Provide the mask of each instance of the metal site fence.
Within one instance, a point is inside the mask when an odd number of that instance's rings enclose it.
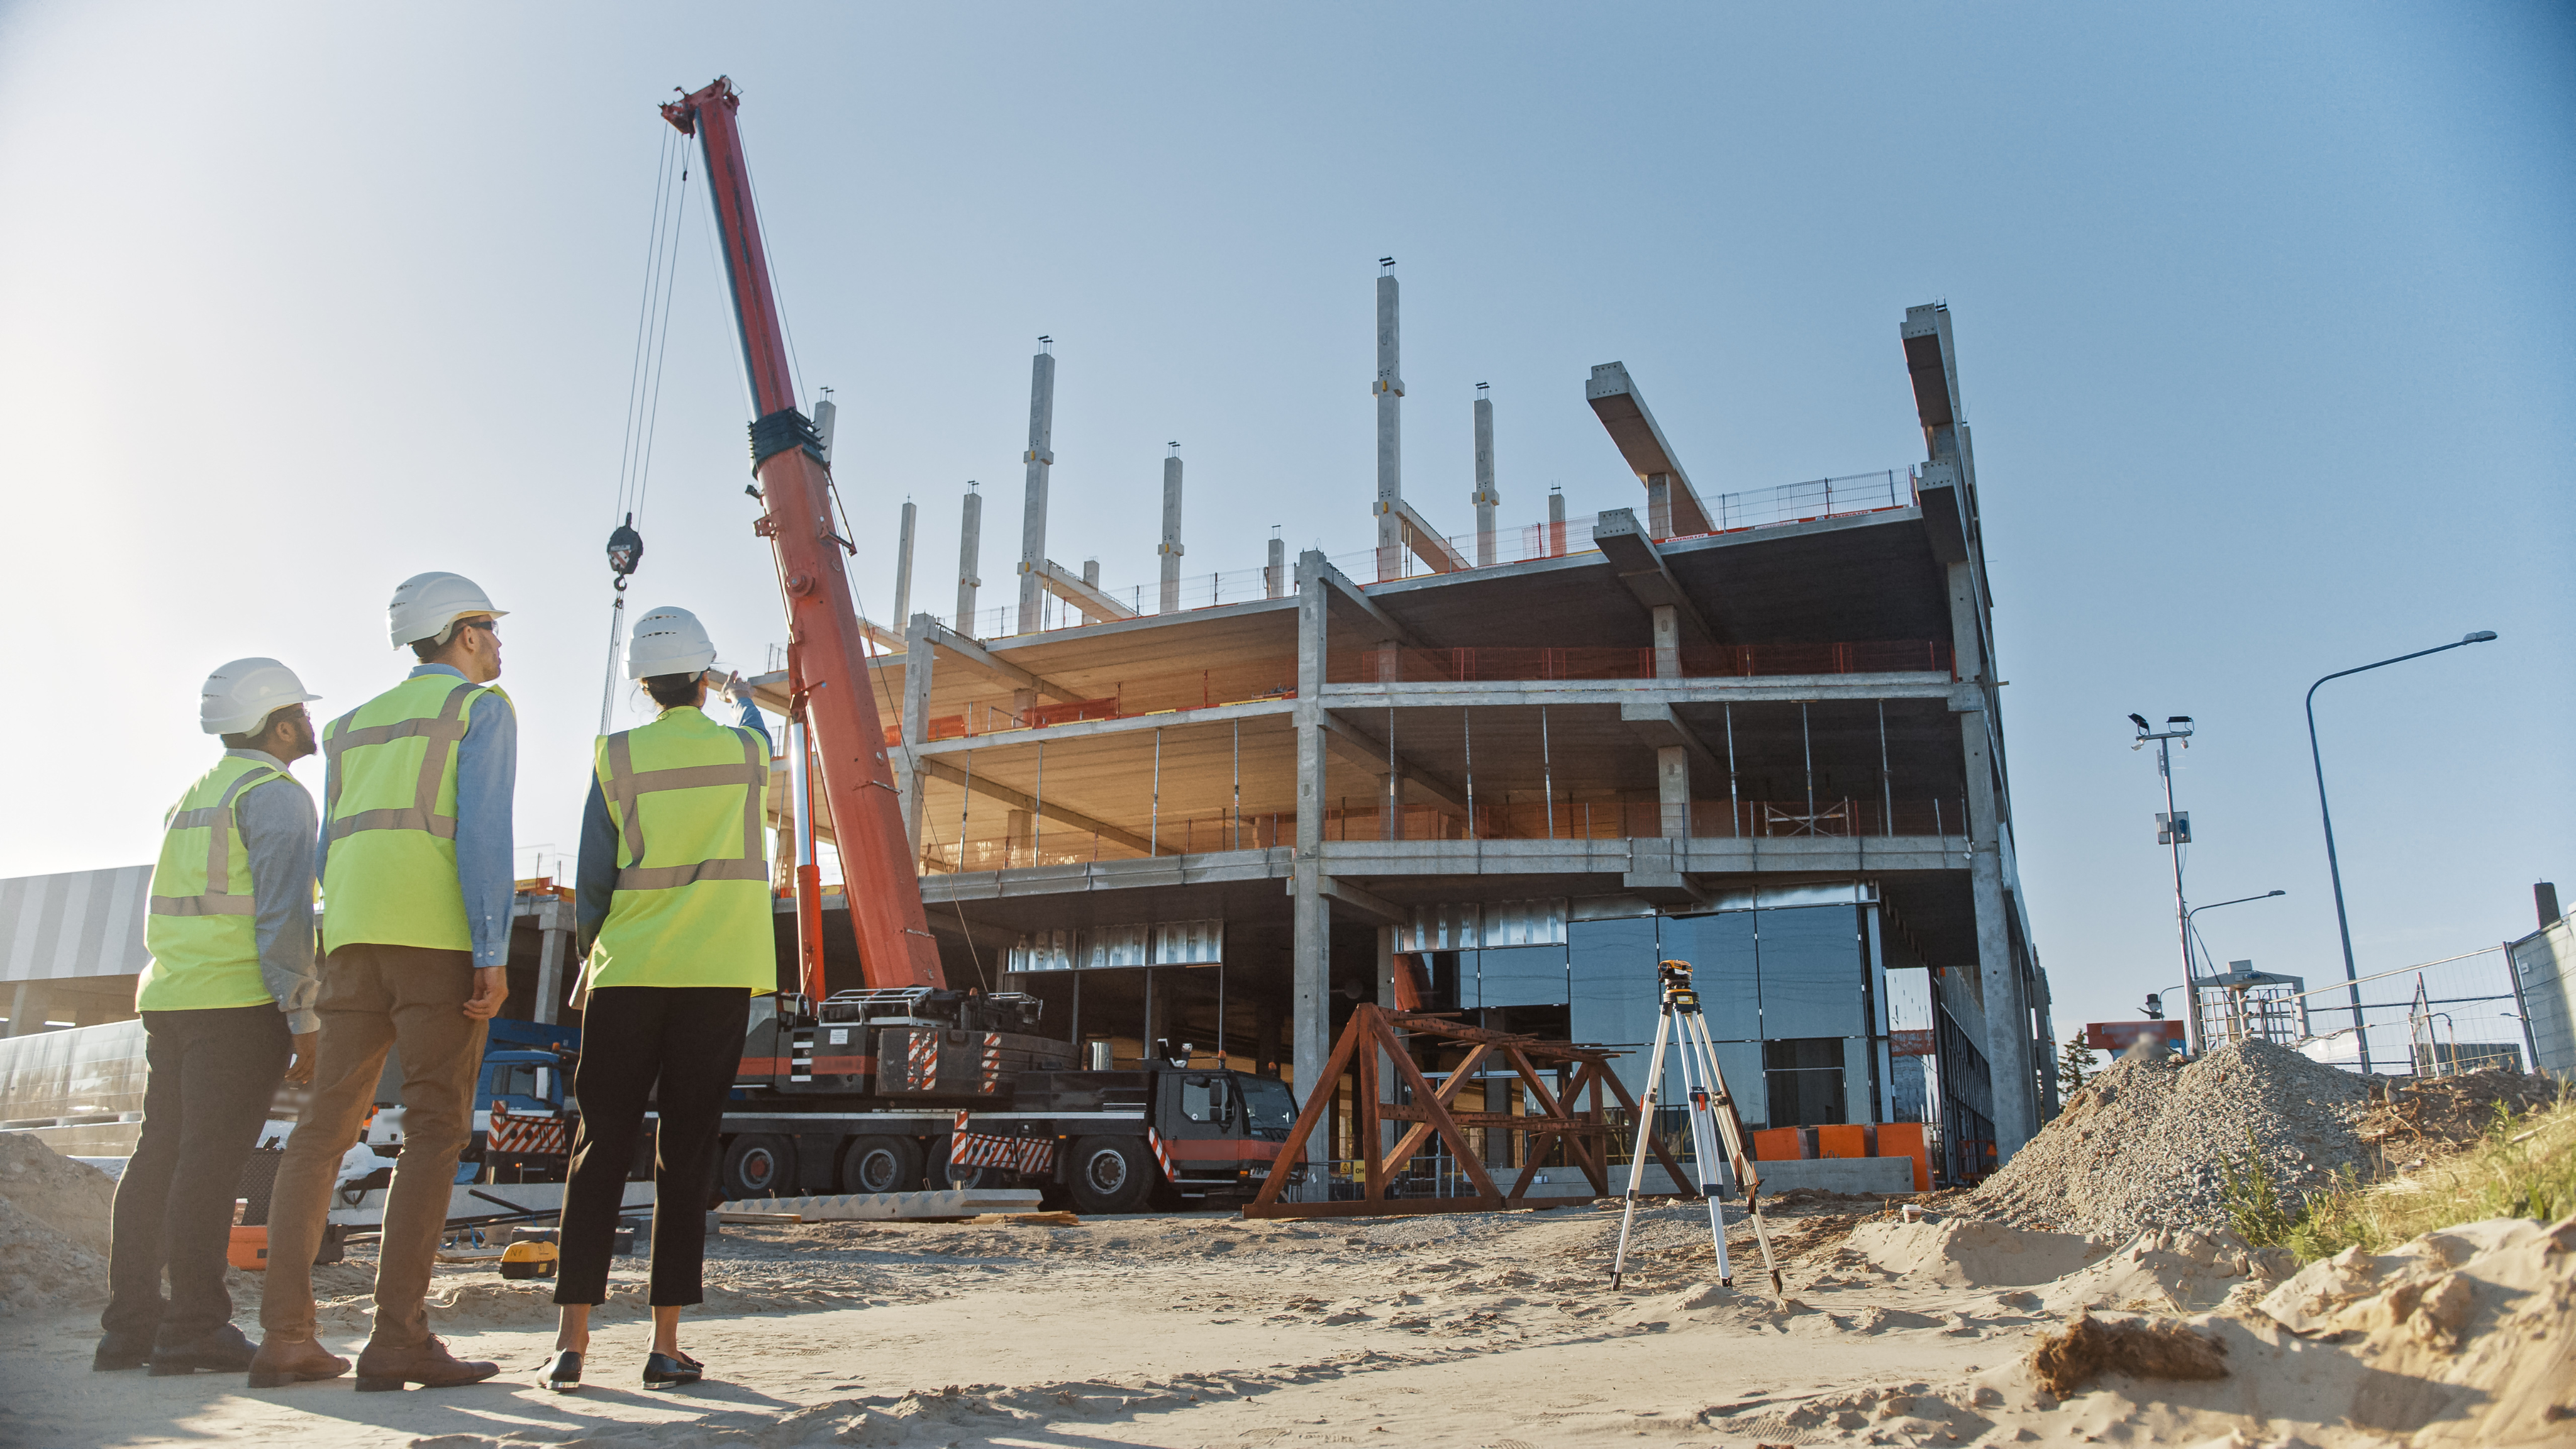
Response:
[[[1916,477],[1911,467],[1817,479],[1704,499],[1715,534],[1908,507],[1915,502]],[[1356,581],[1383,582],[1440,572],[1419,554],[1445,554],[1470,568],[1502,566],[1593,550],[1598,513],[1495,529],[1489,562],[1476,532],[1442,536],[1435,547],[1370,548],[1327,556],[1329,562]],[[936,614],[940,622],[978,639],[998,639],[1101,622],[1097,613],[1049,592],[1041,594],[1035,631],[1023,628],[1015,574],[1004,584],[1015,596],[1007,602],[978,608],[968,620]],[[1181,573],[1175,612],[1288,596],[1294,580],[1262,567]],[[1164,612],[1159,580],[1092,587],[1130,616]],[[1281,565],[1281,574],[1293,574],[1293,561]]]
[[[2438,1076],[2494,1064],[2533,1070],[2533,1042],[2525,1005],[2503,945],[2362,977],[2355,985],[2336,980],[2263,994],[2200,983],[2203,1016],[2212,1044],[2255,1035],[2292,1045],[2318,1061],[2359,1071],[2363,1036],[2366,1031],[2370,1071],[2377,1075]],[[2357,988],[2360,1001],[2358,1030],[2351,998]]]
[[[1233,661],[1218,667],[1116,680],[1102,696],[1014,709],[1011,695],[1000,691],[928,720],[929,741],[981,736],[1078,722],[1190,711],[1236,703],[1294,698],[1296,662],[1292,655]],[[1337,653],[1327,659],[1327,683],[1440,683],[1650,680],[1659,676],[1657,650],[1650,647],[1513,647],[1430,649],[1383,648]],[[1900,672],[1953,673],[1953,649],[1947,641],[1835,641],[1679,647],[1671,652],[1681,678],[1816,676]],[[888,720],[889,743],[901,743],[900,722]]]

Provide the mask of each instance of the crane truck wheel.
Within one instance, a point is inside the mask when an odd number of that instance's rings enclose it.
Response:
[[[923,1178],[923,1154],[919,1142],[910,1138],[872,1135],[853,1138],[844,1150],[840,1164],[839,1181],[842,1192],[854,1194],[876,1194],[915,1191]]]
[[[1078,1139],[1067,1162],[1068,1188],[1076,1211],[1095,1215],[1134,1211],[1144,1204],[1159,1176],[1150,1152],[1140,1138],[1096,1136]]]
[[[926,1166],[926,1184],[930,1191],[964,1190],[999,1185],[1000,1173],[988,1168],[957,1168],[950,1163],[954,1137],[945,1134],[930,1139],[928,1160]]]
[[[721,1169],[721,1188],[728,1201],[764,1197],[792,1191],[798,1175],[793,1141],[784,1135],[746,1134],[734,1138],[724,1154]]]

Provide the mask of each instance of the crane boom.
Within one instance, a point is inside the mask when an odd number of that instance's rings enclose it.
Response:
[[[790,687],[810,720],[866,983],[871,987],[945,986],[936,944],[928,932],[919,884],[874,699],[863,636],[844,568],[849,544],[834,525],[829,472],[811,422],[797,409],[788,356],[735,115],[741,97],[723,77],[660,108],[672,125],[700,142],[744,359],[758,415],[750,427],[754,470],[766,511],[754,530],[771,541],[788,620]],[[800,900],[800,933],[809,993],[824,995],[812,900]],[[811,895],[811,882],[799,880],[800,895]]]

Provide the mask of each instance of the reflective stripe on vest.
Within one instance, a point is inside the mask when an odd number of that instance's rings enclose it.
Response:
[[[281,781],[301,789],[275,766],[227,754],[189,789],[165,819],[166,833],[152,874],[144,936],[151,959],[136,981],[135,1004],[138,1011],[223,1009],[274,1003],[260,966],[254,889],[247,842],[240,829],[237,807],[245,792]],[[201,845],[192,832],[204,831],[208,838]]]
[[[693,707],[677,706],[639,728],[601,738],[594,747],[594,783],[613,821],[616,876],[609,907],[584,967],[590,990],[623,986],[776,990],[775,915],[763,845],[768,765],[757,733],[718,724]]]
[[[762,795],[769,774],[760,759],[758,743],[749,732],[738,730],[743,756],[742,765],[701,765],[636,772],[632,764],[631,731],[609,736],[605,749],[607,773],[602,792],[623,824],[623,839],[629,860],[642,861],[646,848],[641,809],[642,797],[656,792],[740,784],[746,786],[743,814],[743,855],[738,858],[716,858],[683,865],[648,867],[631,864],[619,868],[615,889],[623,891],[675,889],[701,881],[769,880],[763,840]]]
[[[148,914],[164,916],[247,916],[255,914],[254,895],[226,893],[217,886],[230,884],[230,859],[232,844],[239,836],[233,807],[236,797],[249,787],[284,776],[269,766],[254,764],[226,787],[215,806],[175,811],[164,824],[168,831],[209,828],[205,892],[190,896],[150,896]]]
[[[436,807],[450,758],[449,748],[463,739],[469,724],[462,713],[480,687],[460,680],[446,697],[436,717],[406,719],[389,725],[345,729],[346,717],[335,723],[325,743],[332,788],[326,807],[329,837],[334,842],[365,830],[414,830],[452,841],[458,825],[454,816],[438,814]],[[413,806],[406,808],[383,808],[363,811],[343,819],[336,812],[346,774],[340,767],[347,751],[417,736],[426,740]]]
[[[477,710],[510,708],[504,692],[442,671],[417,673],[325,727],[323,745],[328,764],[323,834],[324,949],[364,943],[464,952],[474,945],[457,870],[458,758]]]

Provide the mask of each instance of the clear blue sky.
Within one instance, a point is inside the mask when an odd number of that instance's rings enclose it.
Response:
[[[868,533],[920,500],[922,606],[947,607],[958,493],[971,476],[994,496],[985,577],[1006,581],[1033,338],[1058,339],[1056,557],[1100,556],[1111,583],[1152,576],[1152,491],[1167,438],[1185,443],[1192,568],[1253,567],[1270,527],[1341,553],[1369,542],[1371,276],[1392,253],[1406,284],[1407,494],[1453,531],[1470,527],[1469,400],[1493,383],[1506,519],[1535,521],[1553,483],[1584,513],[1639,496],[1580,396],[1591,363],[1626,360],[1705,492],[1902,465],[1921,456],[1896,338],[1904,306],[1943,297],[1954,310],[1987,513],[2025,885],[2064,1024],[2124,1015],[2175,970],[2151,760],[2127,750],[2127,711],[2199,717],[2179,787],[2198,828],[2193,895],[2292,894],[2203,918],[2216,953],[2325,980],[2338,966],[2298,698],[2316,675],[2492,627],[2503,641],[2327,687],[2324,728],[2364,969],[2445,955],[2530,930],[2534,878],[2571,886],[2571,469],[2576,439],[2576,22],[2566,6],[1111,7],[578,6],[0,5],[1,589],[24,701],[0,729],[16,771],[0,826],[0,875],[148,860],[162,809],[203,761],[193,696],[206,668],[242,653],[286,658],[337,712],[398,676],[380,629],[391,584],[426,567],[466,571],[509,607],[507,685],[522,708],[521,841],[569,852],[605,659],[607,532],[665,96],[733,75],[804,378],[843,400],[838,464]],[[698,197],[677,289],[639,596],[698,608],[733,661],[756,668],[780,631],[767,554],[748,534],[738,370]],[[865,603],[885,608],[891,547],[864,547]]]

